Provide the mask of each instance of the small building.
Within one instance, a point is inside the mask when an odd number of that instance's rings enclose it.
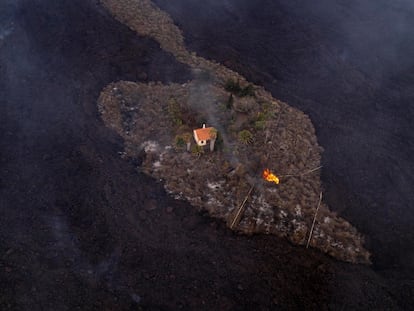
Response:
[[[210,149],[214,149],[214,143],[217,137],[217,130],[213,127],[206,127],[203,123],[203,127],[198,129],[193,130],[193,132],[194,138],[198,146],[203,146],[207,144],[210,140]]]

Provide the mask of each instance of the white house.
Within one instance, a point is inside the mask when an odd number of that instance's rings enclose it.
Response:
[[[203,127],[198,129],[193,130],[193,135],[196,142],[198,146],[203,146],[207,144],[210,140],[210,146],[211,152],[214,148],[214,143],[217,137],[217,130],[213,127],[206,127],[203,123]]]

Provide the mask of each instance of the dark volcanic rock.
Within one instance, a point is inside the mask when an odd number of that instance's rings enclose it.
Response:
[[[325,194],[328,203],[366,235],[373,253],[374,267],[379,271],[385,270],[391,286],[403,290],[409,281],[411,293],[414,287],[408,275],[412,275],[414,270],[411,247],[414,243],[413,216],[412,208],[414,201],[412,170],[414,166],[414,136],[412,103],[414,96],[413,56],[414,50],[414,8],[409,1],[366,1],[362,3],[355,1],[330,1],[320,0],[307,3],[266,0],[254,1],[211,1],[197,2],[186,0],[171,1],[154,0],[160,7],[168,12],[183,31],[188,48],[207,58],[219,61],[238,71],[251,81],[265,86],[277,98],[283,100],[309,114],[317,130],[318,140],[324,149],[322,179],[326,189]],[[401,302],[401,306],[408,306],[406,300],[413,301],[406,293]],[[393,293],[400,297],[400,290]]]
[[[85,310],[176,309],[180,306],[185,309],[274,309],[276,304],[286,309],[327,309],[329,300],[336,299],[336,306],[347,305],[355,296],[368,298],[350,305],[370,309],[397,309],[396,303],[389,300],[390,294],[368,269],[337,264],[314,251],[294,248],[285,242],[264,236],[245,238],[235,236],[220,226],[216,229],[201,221],[193,232],[183,228],[180,217],[196,214],[190,206],[167,197],[158,183],[136,172],[134,166],[119,158],[121,143],[119,137],[105,127],[97,116],[96,100],[101,89],[111,81],[140,79],[182,82],[190,76],[187,69],[162,52],[152,40],[138,37],[125,27],[114,21],[95,1],[84,0],[38,1],[5,1],[0,2],[0,154],[1,185],[0,190],[0,273],[1,285],[0,310]],[[173,205],[178,218],[165,214],[140,220],[139,213],[154,195],[161,210]],[[364,275],[361,271],[367,274],[376,286],[368,289],[372,295],[364,296]],[[359,285],[346,288],[353,291],[342,292],[343,284],[352,284]],[[315,269],[322,263],[329,267],[325,272]],[[408,292],[401,291],[401,303]],[[238,291],[238,283],[246,290]],[[164,277],[175,274],[175,279]],[[343,295],[332,295],[332,290]],[[218,237],[212,243],[211,235]]]
[[[276,98],[283,100],[309,114],[317,130],[318,139],[325,151],[323,155],[324,175],[328,203],[370,236],[372,245],[376,252],[375,263],[380,269],[396,264],[403,264],[406,253],[403,246],[413,244],[414,234],[412,227],[414,215],[410,209],[414,202],[412,171],[413,166],[414,134],[412,119],[413,75],[414,62],[411,56],[414,52],[414,7],[405,1],[397,1],[392,4],[385,1],[370,1],[366,3],[319,0],[308,4],[292,2],[265,0],[255,1],[210,1],[199,3],[187,0],[170,1],[154,0],[160,7],[168,12],[183,31],[188,48],[207,58],[224,62],[257,84],[264,85]]]

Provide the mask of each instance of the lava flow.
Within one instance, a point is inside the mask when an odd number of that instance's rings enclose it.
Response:
[[[275,175],[268,169],[265,169],[263,172],[263,178],[268,181],[271,182],[275,182],[273,183],[279,184],[279,178]]]

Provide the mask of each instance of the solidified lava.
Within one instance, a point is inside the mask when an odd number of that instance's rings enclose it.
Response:
[[[155,177],[164,180],[166,190],[178,198],[185,199],[199,209],[205,209],[214,217],[224,219],[232,228],[242,200],[251,187],[256,187],[236,230],[247,233],[265,233],[286,237],[295,244],[304,245],[308,239],[311,245],[339,259],[355,263],[369,263],[369,252],[364,249],[362,236],[346,221],[333,213],[324,205],[317,216],[315,210],[321,189],[319,173],[314,169],[320,167],[320,151],[311,122],[306,115],[282,102],[276,100],[262,88],[248,83],[243,77],[221,65],[192,54],[186,49],[182,35],[168,15],[161,11],[149,1],[116,1],[104,0],[104,4],[117,18],[139,33],[154,38],[164,50],[172,53],[178,60],[192,67],[195,80],[182,85],[136,84],[128,82],[111,83],[101,94],[99,104],[103,119],[108,126],[115,130],[125,139],[126,157],[137,157],[144,148],[148,156],[143,165],[146,172]],[[204,149],[192,149],[195,159],[179,149],[179,138],[190,137],[193,129],[202,124],[202,120],[217,128],[222,140],[221,151],[200,156]],[[256,181],[264,167],[270,165],[285,177],[277,189]],[[308,238],[313,216],[318,220],[312,237]]]
[[[136,171],[136,161],[128,162],[120,158],[118,153],[123,151],[122,138],[103,124],[95,104],[102,89],[113,81],[125,80],[182,84],[193,77],[188,66],[176,62],[174,58],[160,49],[157,42],[140,36],[115,20],[96,0],[5,0],[0,2],[0,33],[0,40],[0,310],[219,310],[293,310],[379,309],[410,309],[412,297],[410,273],[389,268],[390,278],[386,279],[366,266],[343,264],[313,250],[295,247],[281,238],[260,235],[248,237],[235,235],[218,222],[196,211],[187,203],[171,199],[165,192],[161,183]],[[290,15],[290,21],[300,23],[303,19]],[[406,281],[401,281],[395,273],[404,273]],[[303,67],[293,70],[301,75]],[[275,44],[283,46],[283,42],[275,40]],[[267,10],[272,17],[275,10]],[[411,250],[399,248],[407,253]]]

